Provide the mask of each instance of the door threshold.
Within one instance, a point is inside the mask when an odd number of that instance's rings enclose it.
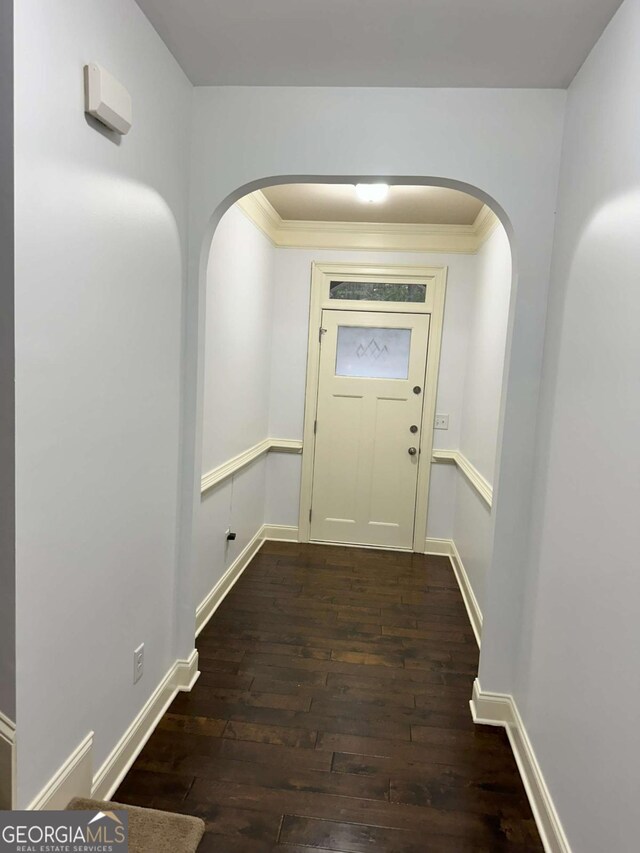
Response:
[[[372,550],[380,550],[393,552],[410,553],[421,553],[413,551],[413,548],[407,548],[387,546],[375,544],[350,543],[335,541],[310,539],[307,544],[313,544],[352,548],[356,548]]]

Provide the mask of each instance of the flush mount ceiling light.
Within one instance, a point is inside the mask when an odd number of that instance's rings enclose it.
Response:
[[[383,202],[387,198],[389,191],[389,185],[382,183],[378,183],[374,184],[357,184],[355,188],[358,199],[363,202],[368,203],[378,203]]]

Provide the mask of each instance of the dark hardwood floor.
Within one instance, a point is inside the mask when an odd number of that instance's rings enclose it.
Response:
[[[327,546],[266,543],[198,639],[201,676],[192,692],[177,697],[115,795],[114,800],[202,816],[207,826],[200,853],[365,853],[424,853],[428,851],[539,851],[543,850],[506,736],[501,729],[474,727],[468,705],[479,654],[450,564],[447,558]]]

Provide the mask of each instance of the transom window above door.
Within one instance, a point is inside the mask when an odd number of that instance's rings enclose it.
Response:
[[[350,263],[335,264],[313,263],[312,267],[314,283],[313,294],[314,301],[313,310],[363,311],[418,314],[433,313],[442,268]]]
[[[346,280],[348,281],[332,280],[329,287],[329,300],[367,301],[376,302],[393,302],[424,303],[426,299],[427,285],[422,283],[384,282]]]

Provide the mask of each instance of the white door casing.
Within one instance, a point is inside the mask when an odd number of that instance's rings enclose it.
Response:
[[[341,541],[343,544],[361,544],[376,547],[409,548],[417,552],[424,552],[432,446],[447,267],[380,266],[375,264],[312,264],[304,437],[303,438],[302,480],[298,540]],[[349,324],[338,320],[341,311],[360,318],[349,323],[354,329],[366,315],[377,315],[368,328],[411,329],[414,343],[420,329],[425,345],[429,338],[424,380],[410,386],[411,393],[418,401],[421,412],[409,423],[419,425],[418,434],[398,431],[398,443],[409,437],[404,446],[403,462],[409,461],[415,474],[413,541],[406,536],[407,524],[399,521],[373,517],[384,515],[384,497],[371,504],[370,520],[382,521],[382,524],[367,526],[369,532],[374,528],[379,536],[369,536],[368,541],[357,542],[364,536],[335,538],[341,525],[344,532],[349,525],[355,531],[355,513],[351,524],[337,525],[327,519],[340,517],[334,510],[327,511],[319,528],[314,522],[318,522],[318,510],[322,519],[323,507],[315,504],[311,515],[312,496],[314,494],[314,460],[316,455],[316,437],[322,454],[325,455],[324,440],[320,440],[322,425],[315,436],[316,409],[320,405],[318,391],[321,377],[321,348],[328,346],[327,333],[320,335],[320,329],[335,326],[335,341],[331,344],[332,354],[326,356],[322,366],[329,378],[331,360],[335,369],[338,328]],[[331,281],[421,284],[425,292],[423,299],[415,302],[333,298],[330,290]],[[379,435],[395,431],[391,400],[376,404],[382,420],[378,419],[374,431]],[[348,441],[353,441],[353,427],[351,433],[344,433],[342,447],[332,438],[336,460],[344,453]],[[387,388],[408,384],[410,380],[361,380],[375,383],[382,382]],[[417,369],[418,347],[410,358],[409,376],[413,377]],[[315,498],[326,500],[328,486],[316,484]],[[377,476],[380,479],[384,463],[380,457],[377,473],[374,469],[368,481],[371,487]],[[336,414],[340,406],[345,410],[349,399],[337,397],[334,408]],[[395,526],[394,541],[387,545],[380,534],[385,530],[388,538]],[[367,477],[363,474],[357,488],[365,495]],[[394,314],[404,315],[405,321],[389,321]],[[418,395],[413,395],[413,385],[421,385],[423,391]],[[339,480],[344,466],[339,469],[335,461],[332,464]],[[368,514],[362,509],[358,512],[361,525]],[[408,447],[416,446],[416,457],[409,457]],[[414,315],[422,315],[414,331]],[[394,436],[387,447],[394,447]]]
[[[430,318],[429,314],[324,310],[322,316],[322,334],[317,407],[310,539],[314,540],[412,550],[413,542],[420,438],[422,428],[422,396],[424,389]]]

